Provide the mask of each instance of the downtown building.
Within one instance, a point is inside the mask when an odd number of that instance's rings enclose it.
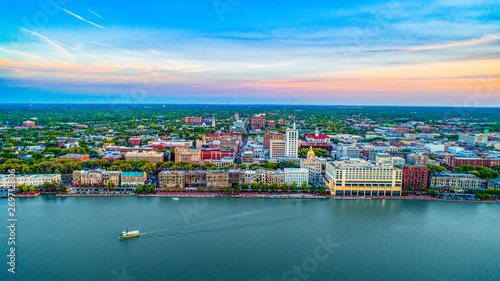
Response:
[[[318,184],[322,182],[322,162],[318,159],[316,157],[314,152],[311,147],[307,154],[307,158],[305,159],[301,159],[300,162],[300,167],[308,170],[309,178],[308,177],[308,182],[312,184]]]
[[[285,138],[285,157],[296,158],[298,157],[298,130],[296,129],[296,125],[294,121],[293,128],[288,128],[286,129]]]
[[[124,186],[138,186],[143,184],[147,182],[147,173],[142,171],[140,172],[122,172],[121,175],[121,185]]]
[[[125,160],[130,161],[130,160],[135,161],[146,160],[152,163],[164,162],[163,161],[164,155],[161,153],[153,151],[145,152],[137,152],[133,151],[135,152],[127,152],[125,155]]]
[[[332,195],[343,195],[381,196],[400,196],[402,188],[402,171],[390,165],[377,165],[372,162],[359,159],[354,160],[336,161],[327,163],[326,167],[324,180],[325,184],[329,188]]]
[[[360,158],[361,149],[359,147],[350,145],[340,145],[336,147],[335,152],[335,156],[334,158],[339,160],[344,158],[355,159]]]
[[[401,168],[403,172],[403,178],[402,185],[404,190],[420,190],[424,191],[428,189],[429,181],[429,170],[426,166],[422,165],[403,165]]]
[[[294,182],[300,186],[304,182],[306,182],[309,186],[309,170],[305,168],[286,168],[284,169],[285,177],[285,181],[287,185],[291,185]]]
[[[260,114],[251,117],[251,130],[255,130],[263,128],[266,126],[266,117],[264,114]]]
[[[121,182],[121,177],[122,171],[107,171],[103,169],[95,169],[93,170],[88,170],[74,171],[72,174],[73,181],[73,185],[77,186],[80,185],[108,185],[110,181],[116,185],[114,186],[120,186]]]
[[[16,175],[0,174],[0,187],[5,188],[12,186],[16,187],[22,185],[38,187],[42,186],[45,182],[52,183],[57,183],[61,182],[61,174],[14,174]]]
[[[429,187],[431,189],[435,189],[441,191],[457,192],[472,191],[476,191],[481,189],[483,180],[476,176],[472,174],[463,174],[448,172],[442,172],[435,174],[431,175]]]

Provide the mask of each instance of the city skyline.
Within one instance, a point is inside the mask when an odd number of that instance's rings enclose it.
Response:
[[[385,1],[323,2],[276,1],[271,3],[260,1],[204,1],[163,3],[157,1],[139,6],[133,2],[123,2],[119,5],[94,1],[58,0],[26,3],[1,3],[0,8],[10,12],[0,19],[0,86],[3,102],[145,103],[290,104],[373,105],[500,106],[499,91],[500,73],[498,56],[500,33],[498,26],[498,1],[420,1],[393,3]]]

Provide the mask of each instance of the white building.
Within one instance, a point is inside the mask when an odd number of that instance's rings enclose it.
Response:
[[[290,157],[298,157],[298,130],[296,129],[296,125],[294,121],[293,129],[288,128],[286,129],[285,142],[286,140],[285,149],[285,156]]]
[[[475,145],[476,143],[477,142],[488,141],[488,135],[474,134],[467,133],[469,134],[459,134],[459,141],[461,141],[468,145]]]
[[[430,143],[426,143],[425,145],[426,149],[430,151],[430,153],[444,152],[445,150],[444,144]]]
[[[397,165],[403,165],[407,162],[406,161],[404,158],[400,157],[391,157],[391,162],[394,166]]]
[[[14,175],[14,181],[12,181],[12,177],[3,173],[0,177],[0,187],[6,188],[13,185],[16,187],[20,185],[23,185],[39,187],[45,182],[54,183],[59,183],[61,180],[61,174],[38,174]]]
[[[391,163],[391,157],[389,153],[384,152],[380,152],[375,154],[375,159],[376,163],[383,163],[388,164],[386,163]]]
[[[336,195],[367,195],[371,196],[390,195],[400,195],[402,187],[402,170],[395,168],[391,165],[375,165],[374,163],[359,159],[342,161],[335,161],[327,163],[325,173],[325,183],[330,189],[331,194]]]
[[[341,159],[345,157],[350,158],[360,158],[360,154],[361,150],[359,147],[355,146],[340,145],[336,147],[335,156],[334,158],[332,154],[332,158],[339,159]]]
[[[461,147],[457,146],[451,146],[449,147],[448,148],[448,152],[452,154],[458,154],[465,151],[465,149]]]
[[[296,182],[299,187],[304,181],[308,183],[309,183],[309,173],[308,169],[304,168],[286,168],[284,169],[285,175],[285,182],[289,185],[290,185],[294,182]]]

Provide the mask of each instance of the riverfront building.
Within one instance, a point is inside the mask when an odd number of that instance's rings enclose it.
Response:
[[[429,170],[426,166],[422,165],[402,165],[403,177],[403,182],[402,180],[403,189],[408,190],[420,190],[422,186],[422,190],[427,190],[429,182],[428,183],[429,177]]]
[[[372,162],[359,159],[355,160],[351,160],[327,162],[325,174],[325,183],[330,189],[331,195],[366,195],[383,196],[400,195],[402,188],[402,171],[390,165],[377,165]]]
[[[309,174],[308,182],[311,183],[320,183],[322,180],[322,164],[320,160],[316,158],[315,154],[311,147],[307,154],[307,159],[301,159],[300,163],[300,167],[308,170],[308,176]]]
[[[74,171],[72,175],[73,177],[73,185],[108,185],[112,181],[117,187],[122,183],[120,182],[122,171],[107,171],[103,169],[95,169],[93,170],[88,170]]]
[[[147,173],[145,172],[122,172],[121,177],[121,185],[126,186],[137,186],[141,185],[145,183],[147,179]]]
[[[287,185],[291,185],[294,181],[295,182],[300,186],[303,182],[305,182],[309,184],[309,173],[308,169],[302,168],[286,168],[284,169],[285,177],[285,181]]]
[[[59,183],[61,180],[61,174],[31,174],[19,175],[19,174],[12,176],[3,173],[0,177],[0,187],[6,188],[10,186],[16,187],[20,185],[39,187],[46,182],[53,183]]]
[[[482,185],[482,180],[474,175],[470,174],[462,174],[447,172],[442,172],[438,174],[432,175],[429,188],[434,189],[445,191],[461,192],[468,191],[473,191],[481,189]]]

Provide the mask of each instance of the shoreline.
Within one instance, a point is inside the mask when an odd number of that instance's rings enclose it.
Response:
[[[56,197],[148,197],[171,198],[212,198],[221,197],[247,199],[327,199],[360,200],[404,200],[427,201],[450,202],[492,203],[500,203],[500,200],[483,200],[479,201],[448,199],[443,199],[427,196],[373,196],[369,197],[361,196],[333,196],[329,195],[295,194],[285,194],[257,193],[230,195],[217,192],[209,192],[205,193],[201,192],[193,193],[187,193],[175,192],[167,193],[163,192],[155,194],[67,194],[60,193],[56,194],[52,192],[48,193],[38,192],[37,193],[15,194],[14,197],[19,198],[31,198],[46,194],[51,195],[55,194]]]

